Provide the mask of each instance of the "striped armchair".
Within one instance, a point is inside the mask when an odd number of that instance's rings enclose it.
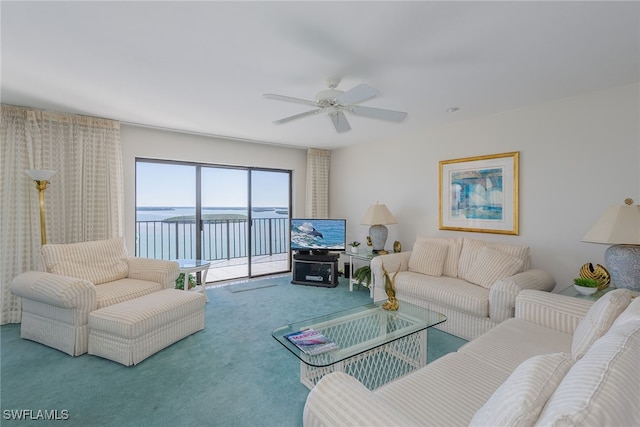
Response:
[[[13,280],[10,286],[12,293],[22,298],[21,337],[55,348],[76,357],[87,352],[88,344],[88,317],[92,311],[175,286],[175,281],[179,274],[179,265],[173,261],[128,257],[123,237],[104,240],[67,244],[47,244],[42,247],[42,259],[46,272],[36,271],[22,273]]]

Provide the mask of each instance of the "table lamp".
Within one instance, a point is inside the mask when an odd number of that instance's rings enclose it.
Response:
[[[605,252],[605,265],[611,277],[611,283],[617,288],[625,288],[634,291],[640,291],[640,205],[633,205],[633,200],[629,198],[625,200],[625,205],[618,205],[610,206],[583,238],[582,241],[595,243],[612,244]]]
[[[369,232],[373,246],[373,251],[376,253],[384,249],[384,248],[388,234],[388,228],[384,225],[393,224],[397,224],[397,222],[386,206],[387,205],[377,203],[370,206],[361,221],[361,225],[370,225]]]
[[[44,198],[44,193],[51,178],[56,172],[52,170],[39,170],[31,169],[24,172],[29,175],[34,182],[35,186],[39,193],[40,218],[41,230],[41,243],[42,245],[46,244],[46,222]]]

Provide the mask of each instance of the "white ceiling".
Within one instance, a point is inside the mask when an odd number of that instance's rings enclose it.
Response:
[[[482,2],[429,1],[407,2],[239,2],[1,2],[2,103],[110,118],[127,122],[213,135],[303,147],[334,148],[401,135],[418,135],[431,126],[480,116],[638,81],[640,74],[640,2]],[[361,105],[407,111],[408,119],[399,124],[348,115],[352,130],[338,135],[327,116],[315,115],[277,126],[272,121],[310,109],[306,106],[262,98],[266,92],[313,100],[316,93],[326,88],[324,79],[336,75],[343,79],[338,89],[347,90],[362,82],[377,88],[382,95]],[[447,107],[460,107],[457,113],[446,113]]]

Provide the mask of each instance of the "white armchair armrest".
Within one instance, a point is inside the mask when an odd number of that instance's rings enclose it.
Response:
[[[489,298],[489,307],[490,317],[492,321],[499,323],[509,318],[514,317],[516,297],[525,289],[532,289],[550,292],[555,286],[555,281],[553,277],[545,271],[537,269],[532,269],[497,281],[490,289]]]
[[[379,427],[417,425],[417,423],[410,420],[401,412],[396,410],[387,403],[381,402],[377,396],[354,378],[344,373],[336,372],[322,378],[308,395],[303,413],[303,426],[308,427],[337,426],[351,425],[356,426],[381,426]]]
[[[10,285],[11,292],[17,296],[47,304],[65,308],[78,308],[82,310],[91,311],[96,308],[96,294],[95,285],[88,281],[72,277],[53,274],[52,273],[31,271],[23,273],[14,278]]]
[[[565,333],[572,334],[580,321],[584,316],[594,302],[592,301],[553,293],[530,290],[525,290],[520,293],[516,299],[516,304],[515,317]]]
[[[384,288],[384,283],[382,269],[383,262],[386,270],[391,274],[397,271],[400,265],[400,271],[404,271],[408,270],[408,262],[411,255],[411,251],[406,252],[390,253],[391,254],[381,255],[372,259],[370,264],[372,276],[372,284],[374,291],[374,301],[378,301],[387,298]]]
[[[175,281],[179,275],[179,264],[174,261],[162,260],[146,258],[130,257],[127,260],[129,270],[128,274],[128,278],[151,281],[159,283],[165,288],[175,288]]]

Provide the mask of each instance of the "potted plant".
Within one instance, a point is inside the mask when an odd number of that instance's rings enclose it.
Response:
[[[584,295],[591,295],[597,292],[600,284],[597,280],[590,278],[584,278],[580,277],[574,279],[574,288],[580,293]]]
[[[364,266],[360,267],[354,271],[353,279],[354,279],[357,286],[363,285],[369,289],[371,282],[371,269],[369,265]]]
[[[175,288],[181,290],[185,289],[184,288],[184,273],[180,273],[175,283]],[[197,284],[195,275],[189,274],[188,279],[188,290],[194,288]]]
[[[349,244],[351,247],[351,252],[354,253],[358,253],[358,247],[360,246],[360,242],[356,241],[352,241],[354,242],[350,242]]]

